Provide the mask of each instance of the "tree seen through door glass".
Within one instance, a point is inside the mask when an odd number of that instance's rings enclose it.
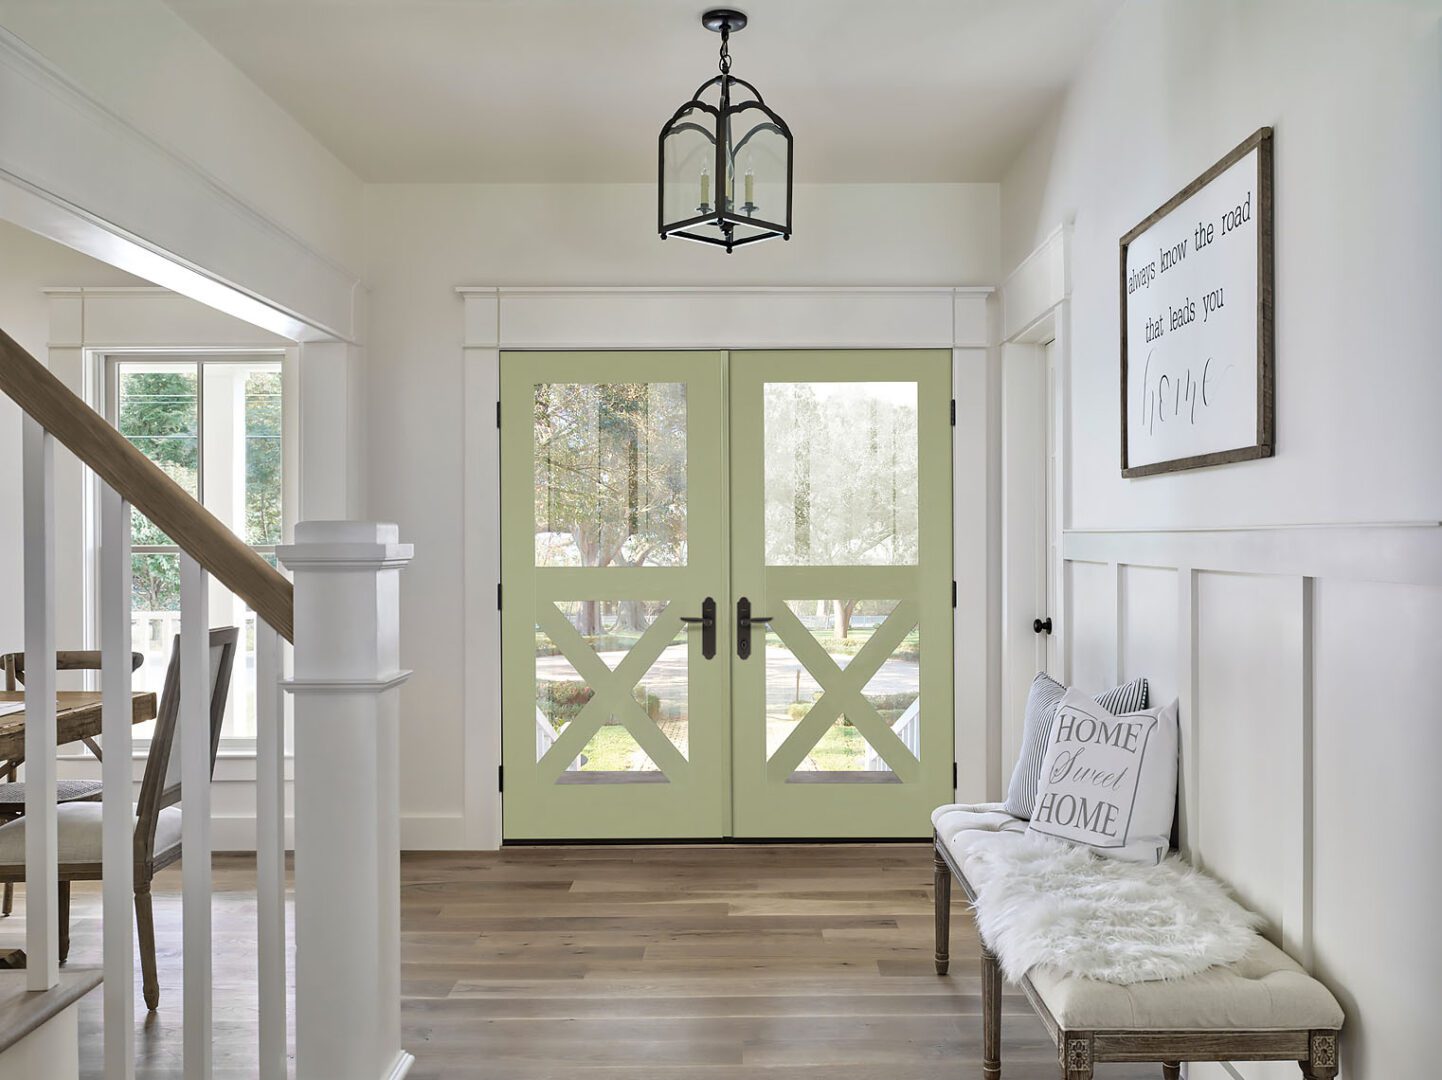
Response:
[[[604,567],[680,566],[686,563],[687,497],[686,446],[686,387],[684,383],[543,383],[535,387],[534,437],[535,509],[535,558],[537,566]],[[594,602],[581,629],[586,635],[599,632]]]
[[[765,563],[778,566],[912,565],[918,556],[917,388],[914,382],[809,382],[801,383],[766,383],[764,393]]]

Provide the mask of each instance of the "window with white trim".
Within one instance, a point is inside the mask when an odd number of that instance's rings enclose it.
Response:
[[[281,357],[277,354],[122,354],[105,357],[106,416],[127,439],[273,565],[283,526]],[[136,687],[161,692],[175,634],[179,631],[179,547],[139,511],[132,512],[132,647],[146,658],[136,677]],[[242,633],[222,734],[225,740],[246,742],[255,735],[255,616],[243,601],[215,581],[208,598],[211,626],[240,626]],[[137,738],[149,737],[151,724],[135,728]]]

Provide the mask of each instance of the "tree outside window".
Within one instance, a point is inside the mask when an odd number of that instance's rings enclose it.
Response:
[[[282,389],[278,359],[210,357],[193,359],[121,358],[111,360],[111,418],[121,433],[221,520],[274,565],[274,548],[282,539]],[[180,620],[179,551],[168,535],[137,511],[132,515],[132,647],[147,657],[140,679],[146,689],[160,690]],[[237,664],[224,730],[227,737],[250,738],[254,733],[254,615],[226,589],[213,583],[209,600],[212,625],[241,625],[244,662]]]

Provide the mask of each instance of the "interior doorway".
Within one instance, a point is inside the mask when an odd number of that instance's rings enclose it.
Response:
[[[893,351],[506,353],[501,358],[503,773],[504,834],[507,839],[814,838],[926,836],[930,810],[952,792],[951,355],[945,350]]]

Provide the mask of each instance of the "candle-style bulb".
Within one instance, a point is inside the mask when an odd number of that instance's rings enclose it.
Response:
[[[745,203],[749,206],[754,206],[754,165],[752,157],[748,155],[744,177],[744,185]]]
[[[703,164],[700,176],[700,205],[703,207],[708,206],[710,198],[710,182],[709,165]]]

